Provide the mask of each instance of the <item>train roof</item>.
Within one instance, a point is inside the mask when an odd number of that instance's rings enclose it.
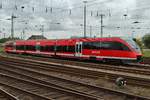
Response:
[[[92,42],[96,41],[94,42],[99,41],[116,41],[121,42],[125,44],[128,44],[124,41],[127,41],[119,37],[105,37],[103,38],[78,38],[64,39],[58,39],[44,40],[19,40],[13,41],[10,43],[7,44],[13,44],[15,42],[16,45],[36,45],[38,41],[39,43],[40,41],[40,45],[55,45],[57,40],[57,44],[60,45],[73,45],[77,42]]]
[[[119,37],[105,37],[103,38],[78,38],[64,39],[54,39],[40,40],[16,40],[16,42],[35,42],[40,41],[38,42],[44,41],[42,42],[53,41],[92,41],[105,40],[112,40],[123,39]]]

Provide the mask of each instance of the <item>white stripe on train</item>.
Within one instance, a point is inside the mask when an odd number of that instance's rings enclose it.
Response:
[[[134,58],[122,57],[117,57],[103,56],[92,56],[98,58],[103,58],[101,59],[105,58],[118,59],[123,59],[126,60],[124,59],[131,60],[136,60],[138,58]],[[30,53],[39,54],[43,54],[54,55],[55,53],[48,53],[40,52],[26,51],[26,53]],[[62,55],[67,56],[74,56],[76,55],[74,54],[70,54],[60,53],[56,53],[56,56],[57,55],[64,56]],[[77,57],[82,57],[86,58],[93,57],[89,55],[81,55],[79,56],[75,56]],[[10,50],[8,51],[12,52],[14,52],[16,51]]]

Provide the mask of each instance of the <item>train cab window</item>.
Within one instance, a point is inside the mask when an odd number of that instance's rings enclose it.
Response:
[[[123,47],[121,43],[117,42],[113,42],[112,45],[112,49],[115,50],[123,50]]]
[[[122,44],[123,50],[126,51],[130,51],[130,50],[126,45]]]

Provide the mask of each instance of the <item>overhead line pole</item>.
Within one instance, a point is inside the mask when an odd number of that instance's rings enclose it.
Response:
[[[84,38],[86,38],[86,5],[87,1],[83,1],[84,5]]]
[[[14,15],[12,13],[11,20],[11,37],[13,40],[14,36],[14,22],[13,18],[14,20]]]
[[[18,18],[12,14],[11,18],[7,20],[11,20],[11,37],[13,40],[14,36],[14,18]]]
[[[103,16],[105,15],[102,14],[100,15],[101,19],[101,34],[100,35],[102,39],[103,36],[103,26],[104,28],[103,23]]]

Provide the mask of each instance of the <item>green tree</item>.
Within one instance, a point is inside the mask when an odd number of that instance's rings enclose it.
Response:
[[[14,39],[10,38],[2,38],[1,40],[0,38],[0,43],[4,43],[8,41],[15,40],[19,40],[19,38],[12,38]]]
[[[142,41],[141,38],[134,38],[133,40],[138,44],[141,49],[143,49],[144,46]]]
[[[142,39],[145,47],[149,48],[150,50],[150,34],[145,34],[147,35],[144,35]]]
[[[142,53],[143,53],[144,44],[143,43],[141,38],[133,38],[133,40],[137,43],[140,48]]]

